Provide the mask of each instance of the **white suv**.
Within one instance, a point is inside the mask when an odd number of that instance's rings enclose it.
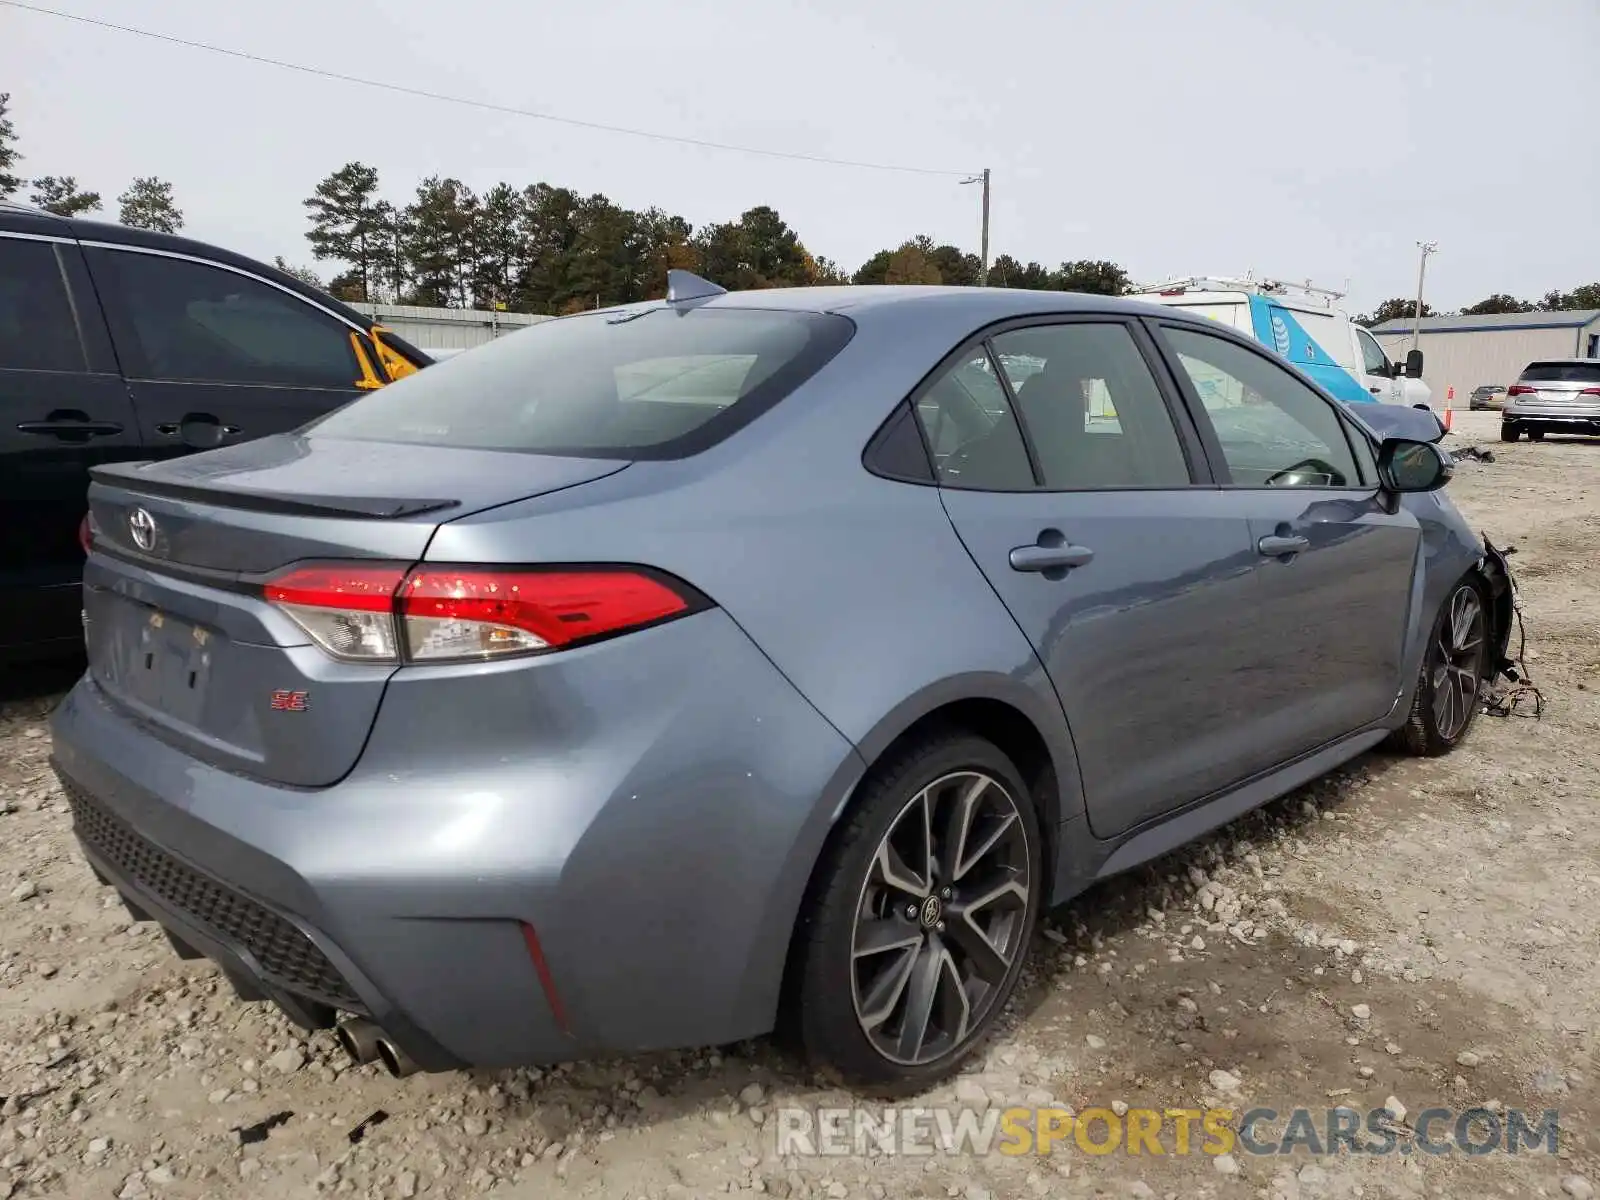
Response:
[[[1555,359],[1530,363],[1508,390],[1502,414],[1502,441],[1515,442],[1525,431],[1531,441],[1541,441],[1547,432],[1600,435],[1600,359]]]

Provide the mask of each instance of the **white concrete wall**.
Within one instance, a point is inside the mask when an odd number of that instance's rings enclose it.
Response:
[[[1530,362],[1543,358],[1565,358],[1582,356],[1588,333],[1596,331],[1597,326],[1584,327],[1448,332],[1422,331],[1417,345],[1424,355],[1423,380],[1429,385],[1436,405],[1443,406],[1450,387],[1454,387],[1454,407],[1466,408],[1472,389],[1482,385],[1509,386]],[[1410,343],[1410,331],[1379,331],[1373,334],[1393,361],[1402,361]]]
[[[552,318],[538,315],[471,309],[460,309],[365,303],[355,303],[350,306],[369,316],[405,340],[423,350],[446,349],[467,349]]]

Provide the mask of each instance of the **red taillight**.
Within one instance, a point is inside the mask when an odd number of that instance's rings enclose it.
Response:
[[[335,565],[296,568],[268,583],[265,588],[266,599],[276,604],[369,612],[393,612],[395,596],[405,578],[405,569],[391,566]]]
[[[1591,387],[1582,389],[1579,394],[1582,395],[1600,395],[1600,387]]]
[[[691,611],[696,600],[649,572],[632,569],[497,570],[474,567],[422,566],[409,571],[393,565],[321,564],[292,569],[265,585],[264,594],[332,656],[349,661],[398,661],[401,657],[418,662],[477,660],[505,655],[544,652],[651,624]]]
[[[1514,396],[1530,394],[1535,394],[1538,390],[1533,387],[1519,384],[1511,386],[1508,390],[1508,396]]]
[[[79,544],[86,556],[91,552],[93,533],[89,515],[86,513],[81,522],[78,531]]]
[[[409,576],[400,592],[400,608],[406,624],[409,656],[415,659],[466,658],[502,653],[560,648],[571,643],[645,625],[685,612],[689,606],[683,596],[651,576],[629,570],[508,572],[420,567]]]
[[[295,568],[269,582],[264,589],[266,599],[278,607],[331,656],[344,661],[397,662],[399,644],[394,616],[396,594],[405,579],[405,568],[394,565],[328,564]]]

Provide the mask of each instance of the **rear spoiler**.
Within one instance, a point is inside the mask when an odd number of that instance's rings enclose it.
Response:
[[[396,519],[458,506],[459,499],[400,498],[376,496],[326,496],[224,487],[213,481],[205,485],[156,479],[139,474],[144,469],[158,464],[152,460],[95,465],[90,468],[91,482],[143,495],[242,510],[319,517],[344,517],[368,519]]]

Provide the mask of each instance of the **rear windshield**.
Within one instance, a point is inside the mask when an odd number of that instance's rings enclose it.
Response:
[[[1555,383],[1559,382],[1582,383],[1600,383],[1600,359],[1590,363],[1545,362],[1530,364],[1521,375],[1521,381],[1528,383]]]
[[[544,322],[422,370],[346,406],[310,427],[317,436],[598,457],[679,458],[715,443],[793,391],[837,353],[852,337],[854,324],[841,316],[806,312],[702,307],[683,310],[665,307],[588,314]]]

